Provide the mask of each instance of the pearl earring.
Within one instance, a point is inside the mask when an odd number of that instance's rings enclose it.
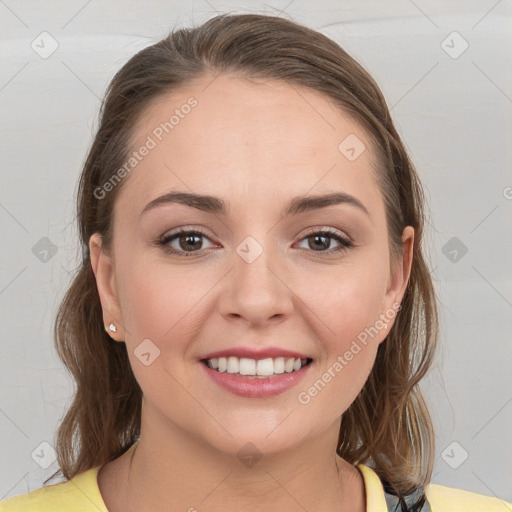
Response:
[[[117,330],[117,328],[115,324],[111,323],[110,324],[108,327],[108,330],[112,332],[116,332]]]

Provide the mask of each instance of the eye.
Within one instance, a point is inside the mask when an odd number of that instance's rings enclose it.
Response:
[[[162,247],[165,252],[180,256],[192,256],[201,251],[203,243],[200,239],[203,238],[210,240],[208,236],[200,230],[194,229],[187,230],[187,229],[180,228],[175,232],[165,236],[158,241],[158,245]],[[177,243],[178,248],[172,246],[171,243]]]
[[[354,246],[354,243],[345,236],[330,228],[326,230],[314,231],[308,234],[303,240],[307,242],[309,247],[312,248],[313,252],[332,253],[339,251],[346,250]],[[338,242],[339,246],[333,249],[330,249],[332,239]],[[322,250],[327,249],[329,250]]]
[[[187,257],[192,256],[196,253],[201,253],[204,248],[201,239],[204,238],[210,240],[208,236],[199,229],[189,229],[179,228],[178,230],[163,237],[157,241],[157,245],[162,247],[165,252],[174,255]],[[306,241],[313,252],[328,253],[334,253],[339,251],[346,250],[354,246],[354,243],[345,236],[330,228],[330,229],[310,232],[302,241]],[[330,248],[333,239],[339,244],[338,247]]]

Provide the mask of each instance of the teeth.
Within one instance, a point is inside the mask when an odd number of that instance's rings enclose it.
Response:
[[[231,374],[240,372],[239,371],[239,362],[238,358],[234,357],[228,357],[227,360],[227,373],[231,373]]]
[[[274,366],[273,359],[271,358],[266,358],[268,359],[258,360],[257,363],[256,374],[262,376],[266,376],[273,375],[274,373]]]
[[[279,357],[275,358],[269,358],[258,360],[247,358],[240,358],[232,356],[227,357],[214,358],[207,360],[207,365],[211,368],[221,372],[251,376],[270,376],[276,374],[290,373],[301,369],[307,363],[307,359],[299,359]]]
[[[256,370],[257,364],[255,360],[246,358],[241,358],[239,361],[239,373],[242,375],[254,375],[256,374]]]
[[[273,360],[274,362],[274,373],[279,374],[280,374],[284,373],[285,369],[285,359],[282,357],[278,357]]]

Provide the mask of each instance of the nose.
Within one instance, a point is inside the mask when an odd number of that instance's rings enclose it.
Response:
[[[220,311],[225,318],[243,320],[253,326],[264,326],[267,322],[279,323],[287,318],[291,313],[293,306],[293,295],[286,270],[286,264],[282,259],[277,251],[268,250],[249,236],[245,241],[240,244],[233,256],[233,266],[226,280],[220,302]]]

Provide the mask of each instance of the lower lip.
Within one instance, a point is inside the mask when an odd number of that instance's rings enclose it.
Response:
[[[311,362],[297,371],[288,373],[278,374],[265,378],[251,377],[242,376],[225,372],[219,372],[210,368],[202,362],[200,363],[211,379],[220,386],[235,395],[252,398],[258,398],[271,397],[277,395],[286,391],[294,386],[303,379],[312,363]]]

